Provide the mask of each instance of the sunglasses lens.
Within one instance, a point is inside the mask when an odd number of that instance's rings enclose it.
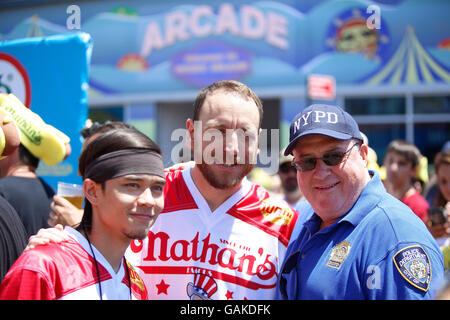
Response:
[[[359,145],[356,143],[345,152],[334,152],[323,155],[321,159],[328,166],[335,166],[342,162],[346,154],[351,151],[354,146]],[[314,158],[304,158],[294,162],[293,163],[296,169],[301,172],[310,171],[314,169],[316,165],[316,161],[321,158]]]
[[[328,166],[335,166],[342,162],[343,159],[345,155],[345,153],[337,152],[334,153],[326,154],[322,157],[323,162]],[[298,169],[303,172],[312,170],[315,168],[317,160],[316,158],[306,158],[300,160],[295,163],[297,169]]]
[[[324,163],[329,166],[335,166],[342,162],[343,158],[344,158],[345,154],[340,152],[334,152],[336,153],[325,154],[322,159],[323,159]]]
[[[301,169],[301,171],[309,171],[314,169],[317,161],[315,158],[306,158],[299,161],[299,165]]]

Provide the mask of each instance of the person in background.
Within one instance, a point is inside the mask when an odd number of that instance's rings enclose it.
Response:
[[[14,208],[18,214],[27,232],[27,237],[36,233],[39,229],[49,227],[47,222],[50,210],[50,205],[52,198],[55,193],[51,186],[35,173],[41,159],[48,164],[56,164],[64,160],[71,152],[69,138],[55,128],[47,124],[36,114],[27,108],[13,95],[0,94],[0,110],[8,114],[17,126],[21,133],[19,147],[10,153],[8,157],[0,159],[0,195],[6,199]]]
[[[432,206],[429,211],[427,225],[431,233],[435,238],[443,253],[444,257],[444,264],[446,269],[450,271],[450,149],[448,149],[438,153],[435,157],[434,163],[438,188],[439,186],[439,191],[444,201],[442,201],[440,206]]]
[[[49,216],[51,199],[55,193],[52,187],[36,174],[39,163],[39,159],[35,157],[20,143],[20,147],[9,156],[0,161],[0,195],[6,199],[16,210],[27,232],[27,237],[36,233],[39,229],[48,227],[47,221]]]
[[[424,189],[427,183],[429,183],[428,164],[428,159],[425,155],[421,155],[419,161],[418,169],[417,172],[416,176],[412,178],[412,183],[417,192],[423,196],[424,196]],[[426,201],[425,197],[424,198]]]
[[[27,242],[26,231],[23,224],[14,208],[9,204],[7,200],[0,196],[0,283],[1,283],[5,274],[23,251]],[[2,158],[12,153],[20,144],[19,131],[10,117],[0,111],[0,157]]]
[[[84,192],[86,199],[83,217],[80,226],[76,229],[67,226],[64,230],[66,241],[37,247],[24,252],[7,273],[0,287],[0,299],[52,300],[57,299],[131,299],[147,299],[147,291],[143,282],[137,273],[123,256],[132,239],[143,239],[165,205],[163,190],[165,183],[161,150],[151,139],[135,129],[117,129],[102,134],[85,147],[79,159],[79,169],[83,179]]]
[[[399,140],[394,140],[389,145],[387,149],[384,161],[384,166],[386,169],[386,178],[384,182],[387,191],[395,197],[410,207],[413,212],[425,223],[427,219],[427,214],[429,206],[427,202],[416,189],[413,184],[413,180],[416,176],[419,168],[419,163],[421,155],[417,147],[405,141]]]
[[[301,192],[298,186],[297,179],[296,170],[292,162],[293,158],[292,155],[284,156],[284,150],[282,150],[280,154],[279,161],[278,177],[280,178],[283,196],[283,199],[291,205],[295,209],[300,212],[297,207],[301,204],[302,201],[305,201]]]
[[[425,186],[424,192],[424,196],[431,207],[443,207],[446,205],[447,201],[443,195],[438,185],[436,172],[436,168],[434,168],[434,172],[431,176],[428,182]],[[450,152],[450,141],[447,141],[436,155],[435,157],[435,161],[438,154],[442,154]]]
[[[299,214],[298,218],[291,236],[291,241],[297,237],[303,224],[311,215],[313,211],[301,192],[298,185],[297,178],[297,171],[292,163],[293,159],[293,155],[284,155],[285,148],[280,152],[279,161],[279,166],[278,175],[281,182],[282,194],[283,194],[282,198],[292,206]]]
[[[363,144],[367,145],[368,149],[367,169],[370,170],[377,171],[379,174],[380,172],[380,168],[377,161],[378,161],[378,157],[374,149],[370,147],[368,137],[362,132],[360,132],[362,137],[363,137]],[[384,179],[384,177],[381,178]]]

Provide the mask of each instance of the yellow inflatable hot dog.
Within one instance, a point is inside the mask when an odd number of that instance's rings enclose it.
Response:
[[[40,116],[25,107],[19,99],[12,94],[0,94],[0,110],[10,115],[21,132],[20,141],[34,156],[42,160],[49,165],[54,165],[64,160],[67,155],[67,148],[70,138],[60,131],[52,126],[45,123]]]

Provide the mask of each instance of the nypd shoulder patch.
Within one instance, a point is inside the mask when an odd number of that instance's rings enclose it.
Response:
[[[429,288],[431,277],[431,267],[430,260],[427,254],[423,248],[418,245],[406,247],[400,250],[394,255],[393,260],[396,267],[399,272],[406,281],[415,287],[426,292]]]

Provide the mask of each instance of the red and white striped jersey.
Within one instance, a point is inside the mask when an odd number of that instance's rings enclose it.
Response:
[[[66,226],[65,231],[71,236],[70,240],[56,244],[52,243],[45,246],[39,246],[23,253],[9,270],[0,286],[0,299],[17,300],[15,299],[38,300],[73,299],[91,300],[100,299],[98,282],[100,277],[103,299],[147,299],[147,292],[143,282],[137,273],[124,259],[117,274],[99,251],[93,247],[99,270],[99,277],[96,270],[95,261],[91,255],[91,251],[88,242],[79,232],[72,228]],[[130,283],[126,269],[128,266],[131,283],[131,298],[130,295]]]
[[[166,172],[165,207],[144,240],[133,240],[126,253],[126,257],[137,269],[147,287],[150,299],[275,299],[277,278],[287,245],[298,215],[285,201],[271,197],[265,189],[244,179],[241,188],[233,195],[212,212],[191,178],[191,169]]]

